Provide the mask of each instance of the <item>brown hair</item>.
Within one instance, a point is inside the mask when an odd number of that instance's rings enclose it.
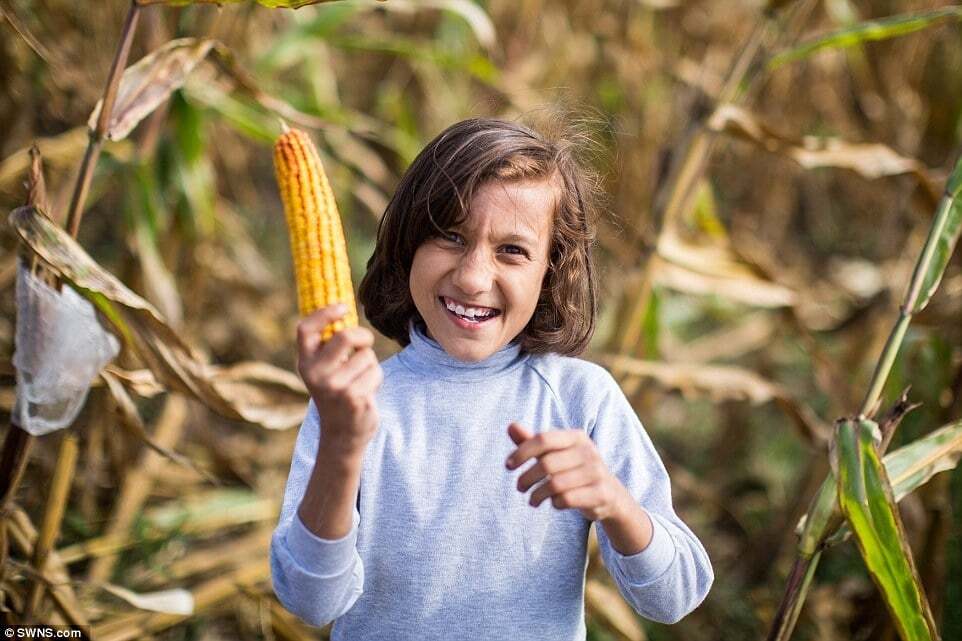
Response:
[[[424,324],[410,294],[409,277],[415,251],[426,240],[464,221],[476,190],[489,180],[509,181],[541,178],[555,182],[558,192],[552,227],[548,266],[535,311],[520,336],[522,352],[578,355],[587,347],[595,328],[597,282],[591,255],[595,237],[594,223],[597,212],[597,183],[592,174],[575,159],[573,139],[562,135],[550,138],[522,124],[490,118],[473,118],[456,123],[442,132],[422,150],[404,174],[380,222],[375,250],[367,265],[367,272],[360,284],[358,298],[371,325],[403,347],[409,343],[409,320]]]

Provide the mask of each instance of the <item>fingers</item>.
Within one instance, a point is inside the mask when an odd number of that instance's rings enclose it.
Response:
[[[579,429],[563,429],[544,432],[531,437],[523,442],[519,446],[507,459],[506,464],[507,469],[515,469],[531,458],[540,456],[548,452],[573,446],[590,440],[586,433]]]
[[[297,327],[298,346],[306,351],[313,352],[320,343],[323,329],[345,315],[346,309],[340,310],[338,305],[329,305],[316,311],[300,320]]]
[[[575,489],[596,484],[599,479],[590,473],[588,467],[582,466],[577,468],[553,475],[533,492],[529,500],[530,505],[537,508],[545,499],[560,495]]]
[[[352,388],[357,395],[362,397],[372,395],[381,385],[384,378],[382,369],[375,359],[375,365],[363,370],[351,383]]]
[[[372,349],[368,347],[364,347],[356,350],[343,364],[339,365],[330,375],[328,379],[329,385],[332,389],[340,389],[350,386],[355,379],[364,371],[378,364],[377,356]]]
[[[578,451],[571,448],[550,452],[541,457],[539,461],[519,477],[517,485],[520,492],[525,492],[548,475],[555,475],[579,466],[583,463],[583,458]]]
[[[510,437],[515,444],[519,444],[533,436],[533,432],[530,431],[517,422],[511,422],[508,427],[508,433]]]
[[[364,327],[356,326],[339,331],[319,350],[321,331],[314,331],[315,324],[302,322],[298,326],[298,369],[307,381],[307,375],[322,376],[330,374],[342,367],[355,351],[373,346],[374,340],[373,332]]]
[[[355,350],[372,347],[374,343],[373,332],[364,327],[357,326],[338,331],[320,350],[318,357],[322,360],[337,365],[348,359]]]
[[[586,432],[579,429],[565,429],[548,431],[525,438],[527,430],[516,423],[510,423],[508,433],[519,447],[506,460],[507,469],[514,469],[532,457],[538,460],[517,479],[518,490],[524,492],[538,484],[529,498],[530,505],[536,508],[549,497],[556,509],[577,508],[585,518],[593,520],[608,518],[618,507],[620,482],[610,474],[595,445]]]
[[[365,374],[370,370],[374,370],[379,373],[380,367],[376,355],[370,347],[364,347],[357,350],[341,363],[333,363],[328,359],[318,359],[305,365],[302,376],[322,393],[337,393],[343,390],[349,390],[356,395],[360,393],[355,387],[360,376]]]
[[[605,507],[608,503],[605,497],[605,489],[596,485],[585,485],[551,496],[551,503],[555,509],[579,509],[586,518],[593,520],[605,518],[613,513],[611,508]]]

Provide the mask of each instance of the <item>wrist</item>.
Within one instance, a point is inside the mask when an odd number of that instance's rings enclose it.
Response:
[[[612,476],[613,494],[614,498],[611,509],[608,516],[598,520],[603,524],[607,524],[617,522],[623,523],[636,517],[640,507],[635,502],[633,498],[625,487],[616,477]]]
[[[647,511],[638,504],[627,489],[618,482],[617,498],[611,516],[600,520],[600,524],[617,552],[625,556],[634,555],[646,549],[652,541],[654,530],[654,525]]]
[[[339,468],[345,471],[349,471],[361,467],[366,449],[366,443],[347,443],[330,439],[325,439],[321,437],[316,458],[315,469],[321,466],[325,468]]]

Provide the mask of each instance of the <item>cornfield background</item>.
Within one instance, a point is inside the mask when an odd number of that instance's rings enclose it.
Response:
[[[592,555],[586,599],[590,640],[832,639],[962,638],[962,399],[962,261],[953,251],[962,215],[957,199],[962,173],[954,169],[962,143],[962,7],[922,1],[520,0],[338,1],[289,10],[284,2],[75,2],[1,0],[0,202],[12,215],[0,234],[3,449],[0,473],[0,616],[6,622],[81,623],[95,639],[326,639],[285,612],[271,593],[266,551],[307,396],[294,371],[296,295],[269,147],[286,121],[310,132],[317,141],[341,208],[356,283],[371,253],[376,225],[401,172],[424,144],[449,123],[473,115],[515,117],[563,104],[594,141],[590,160],[603,175],[607,200],[596,257],[603,281],[600,322],[587,358],[606,365],[618,379],[670,468],[676,508],[706,545],[717,577],[705,604],[674,627],[639,620],[622,601],[596,555]],[[81,414],[66,430],[31,438],[13,425],[17,248],[48,280],[76,285],[127,333],[124,351],[95,380]],[[879,431],[903,470],[885,458],[898,503],[890,536],[829,536],[859,509],[829,478],[849,479],[852,447],[877,462],[871,440]],[[925,596],[899,600],[866,561],[873,546],[896,555],[903,539]],[[796,523],[823,494],[843,509],[820,523],[810,514],[800,554]],[[125,67],[129,69],[107,116],[90,115]],[[921,256],[927,275],[924,303],[906,294]],[[375,350],[383,361],[397,348],[379,335]],[[773,621],[798,616],[794,631],[776,632]]]

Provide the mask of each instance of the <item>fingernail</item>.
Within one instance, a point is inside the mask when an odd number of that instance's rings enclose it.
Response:
[[[514,456],[510,457],[506,460],[506,467],[509,469],[513,468],[514,464]]]
[[[335,312],[341,314],[345,313],[347,310],[347,305],[343,303],[338,303],[335,309]]]

